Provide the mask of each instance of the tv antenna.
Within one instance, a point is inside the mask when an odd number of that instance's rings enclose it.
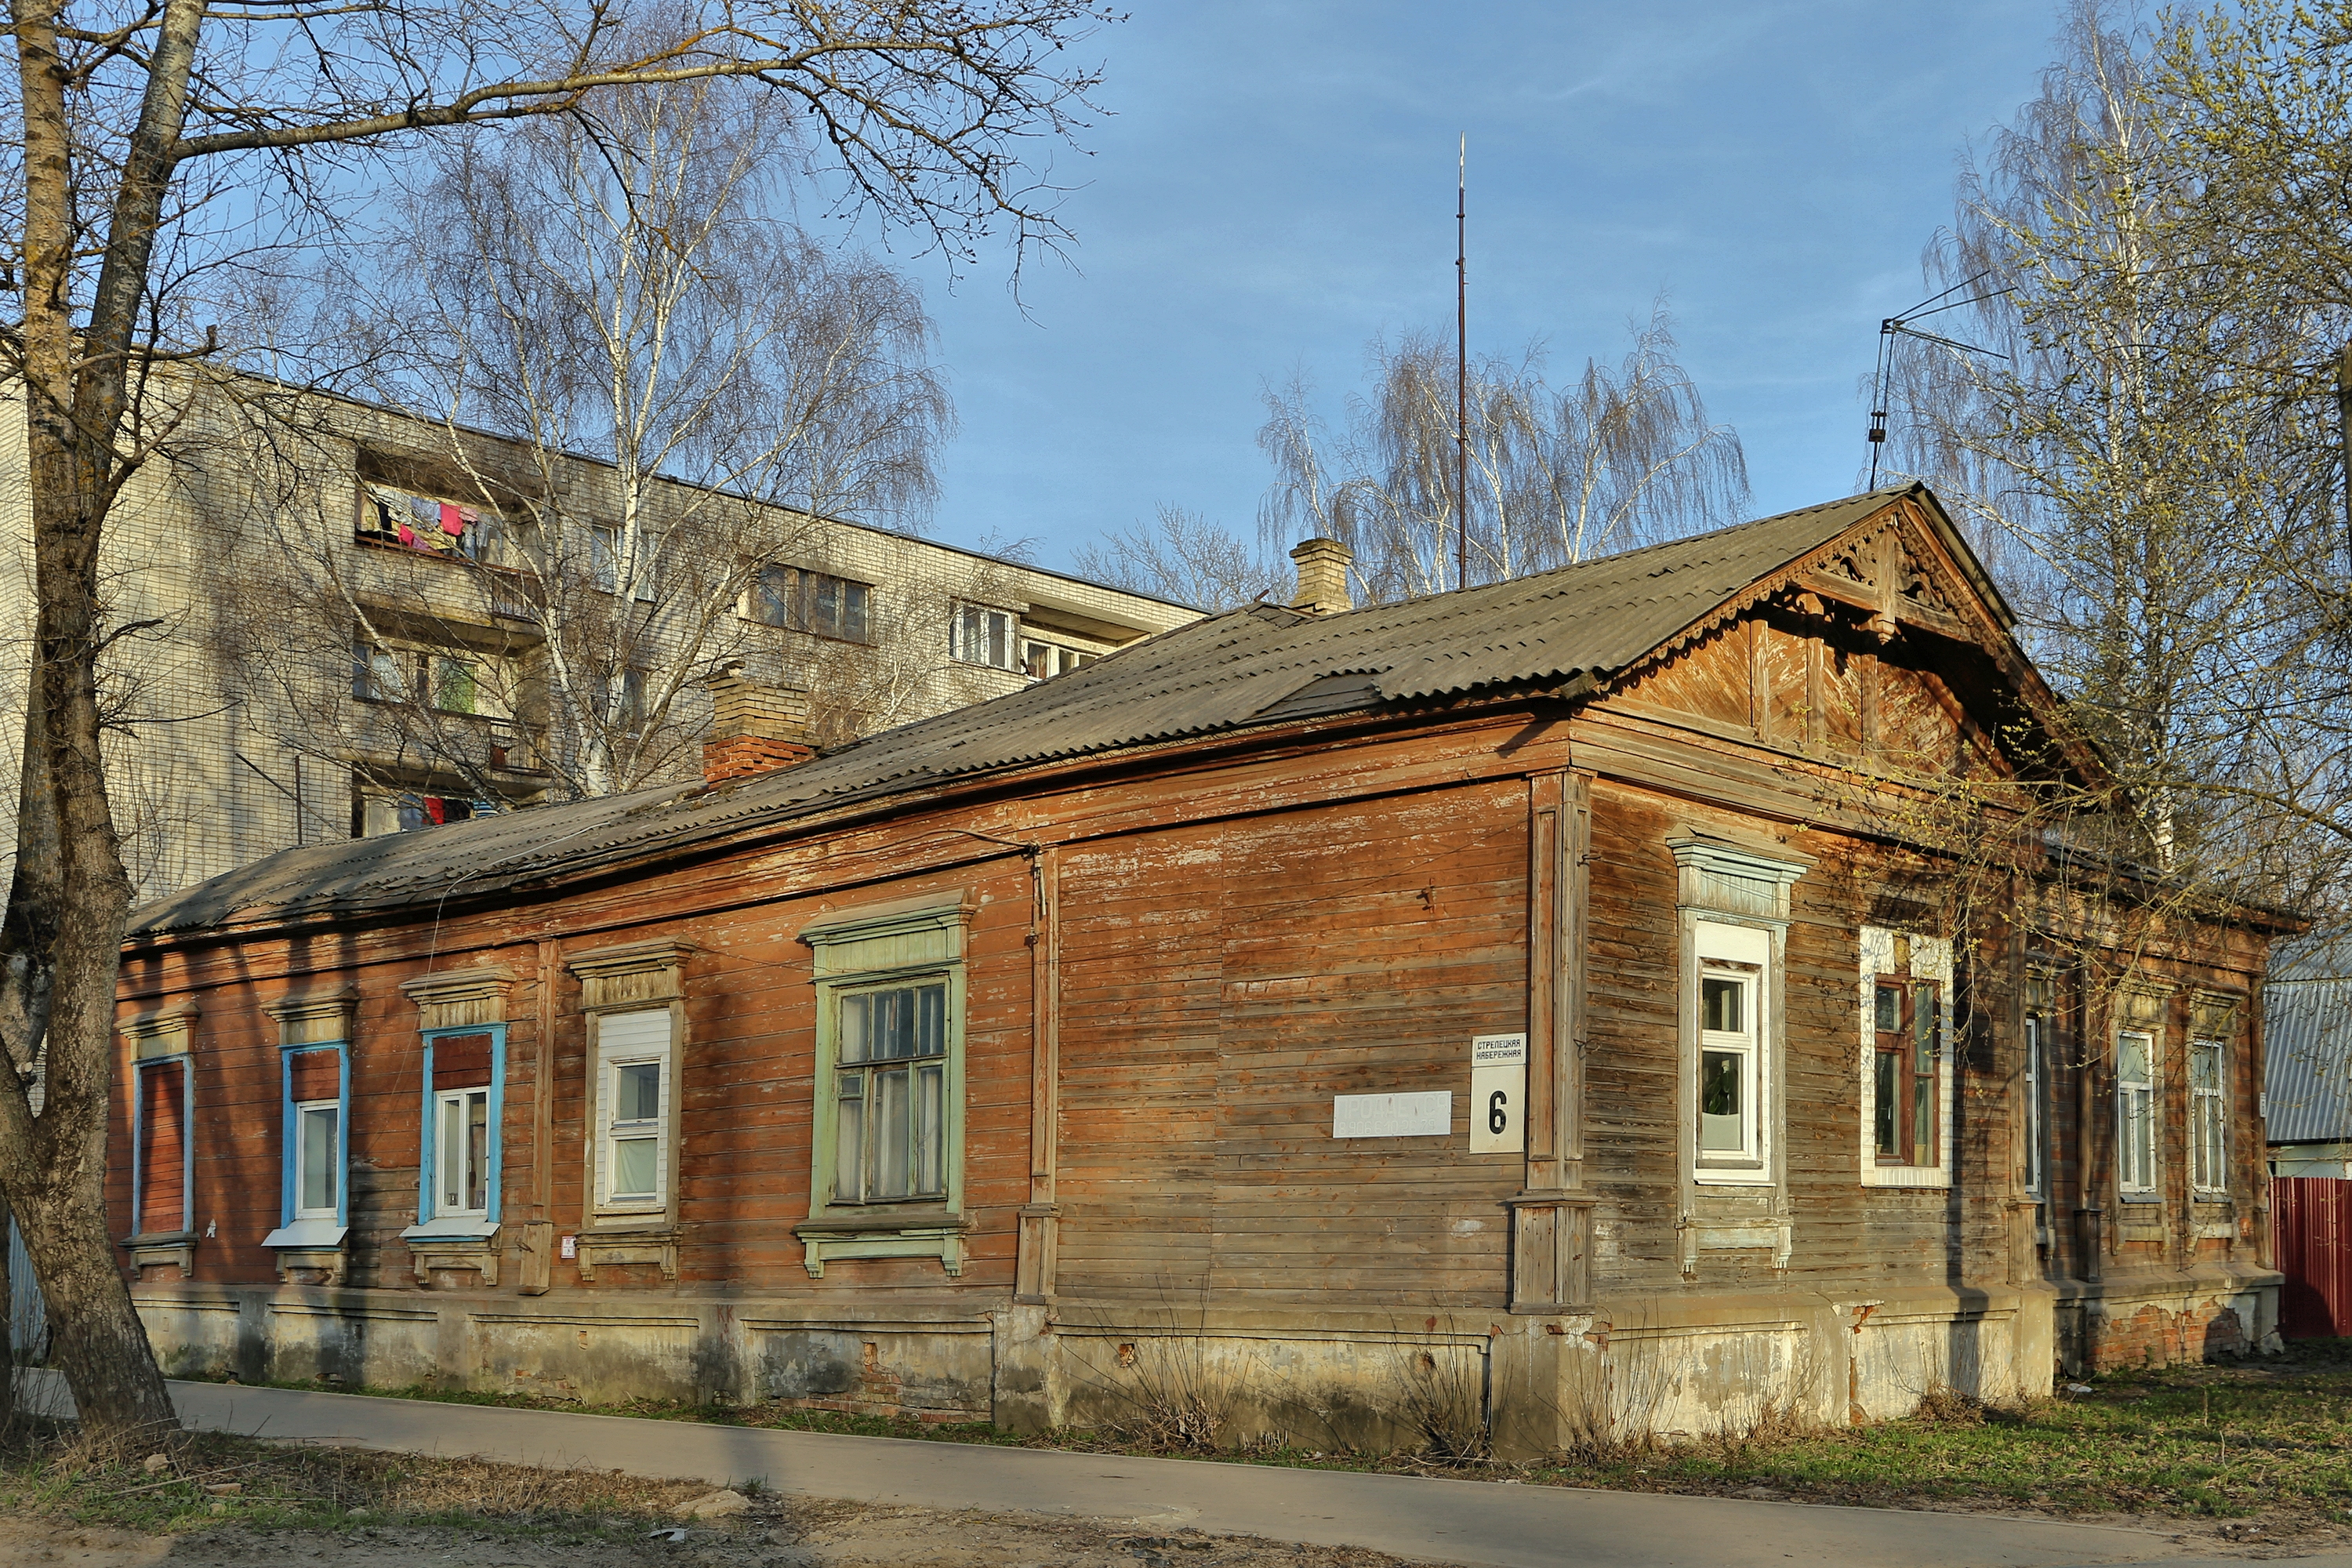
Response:
[[[1873,406],[1867,438],[1870,445],[1870,489],[1875,489],[1881,458],[1887,437],[1887,403],[1895,339],[1906,335],[1957,351],[2007,361],[2011,355],[1915,328],[1911,323],[1918,319],[1969,305],[1983,303],[2015,291],[2012,287],[1973,298],[1953,299],[1949,297],[1970,290],[1990,275],[1989,268],[1958,284],[1948,289],[1895,315],[1882,320],[1874,383]]]
[[[1467,480],[1466,313],[1466,131],[1461,138],[1457,169],[1457,391],[1456,490],[1458,536],[1457,588],[1468,587],[1469,529]]]

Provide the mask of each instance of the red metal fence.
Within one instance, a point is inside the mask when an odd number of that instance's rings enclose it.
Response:
[[[2272,1183],[2277,1266],[2285,1277],[2281,1306],[2281,1331],[2287,1338],[2352,1337],[2352,1180],[2312,1177],[2279,1177]]]

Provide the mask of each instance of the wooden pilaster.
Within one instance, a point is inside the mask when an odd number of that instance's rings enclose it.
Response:
[[[1590,1300],[1591,1197],[1582,1191],[1582,1068],[1585,985],[1584,961],[1591,813],[1589,775],[1554,771],[1529,779],[1529,986],[1527,1142],[1522,1191],[1508,1202],[1512,1217],[1511,1311],[1540,1314],[1571,1310]]]
[[[1058,1095],[1058,935],[1057,849],[1047,845],[1036,850],[1033,858],[1033,928],[1029,937],[1032,955],[1032,1107],[1029,1202],[1020,1209],[1014,1300],[1026,1304],[1044,1304],[1055,1292],[1058,1217],[1055,1192],[1059,1118]]]

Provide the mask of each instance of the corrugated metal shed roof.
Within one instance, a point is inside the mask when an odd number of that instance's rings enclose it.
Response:
[[[2352,942],[2309,939],[2279,944],[2263,993],[2267,1137],[2272,1143],[2352,1142]]]
[[[870,737],[803,763],[714,793],[671,785],[575,805],[520,812],[417,832],[285,851],[148,905],[132,916],[133,934],[184,930],[272,911],[381,909],[470,896],[561,869],[572,870],[989,770],[1197,735],[1266,720],[1618,669],[1638,659],[1752,584],[1920,487],[1906,485],[1500,584],[1317,618],[1267,605],[1229,612],[1144,640],[1075,671],[1014,693]]]

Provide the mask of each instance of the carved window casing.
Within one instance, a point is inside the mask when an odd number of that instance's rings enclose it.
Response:
[[[473,1269],[485,1286],[496,1286],[499,1279],[508,1000],[517,977],[501,965],[480,965],[427,974],[403,984],[402,991],[417,1007],[421,1062],[417,1221],[399,1233],[409,1247],[415,1276],[421,1286],[446,1271]]]
[[[1679,1142],[1683,1195],[1677,1222],[1684,1273],[1695,1274],[1703,1250],[1769,1247],[1775,1268],[1788,1265],[1793,1228],[1787,1198],[1785,1141],[1785,952],[1792,888],[1808,866],[1696,833],[1668,843],[1677,866],[1680,956]]]
[[[818,1018],[810,1215],[796,1229],[810,1277],[822,1279],[827,1258],[936,1258],[950,1277],[962,1272],[964,1219],[962,1201],[965,1047],[965,943],[975,908],[954,889],[920,898],[834,912],[799,933],[812,950]]]
[[[131,1050],[130,1089],[132,1193],[131,1232],[122,1241],[134,1270],[142,1275],[150,1266],[176,1267],[184,1279],[192,1276],[195,1241],[194,1201],[194,1024],[199,1011],[194,1002],[185,1000],[121,1020],[116,1026]]]
[[[681,1136],[680,1093],[688,1041],[684,997],[686,963],[696,950],[690,944],[664,938],[570,953],[564,965],[580,981],[588,1032],[586,1092],[591,1122],[585,1154],[583,1213],[575,1248],[580,1276],[592,1281],[602,1265],[654,1264],[671,1279],[677,1277],[677,1170],[688,1152]]]

